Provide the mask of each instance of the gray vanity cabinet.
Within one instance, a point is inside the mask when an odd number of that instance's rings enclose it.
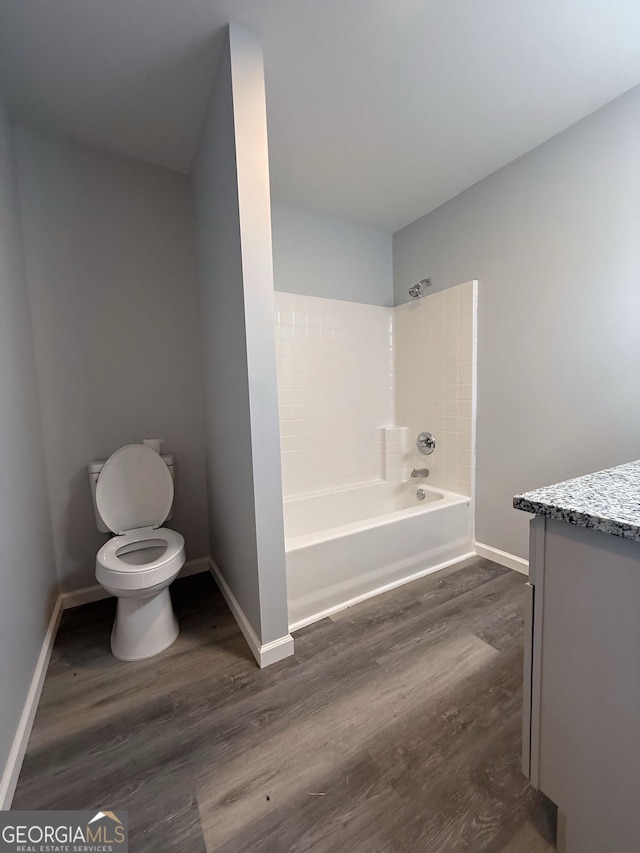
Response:
[[[558,805],[561,818],[559,848],[569,853],[638,853],[640,849],[640,542],[541,515],[531,520],[529,584],[526,589],[523,768],[530,781]]]

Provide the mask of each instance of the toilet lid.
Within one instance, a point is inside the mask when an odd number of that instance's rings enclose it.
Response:
[[[140,444],[132,444],[120,448],[106,461],[99,476],[96,489],[96,505],[104,521],[111,531],[119,535],[141,527],[160,527],[169,514],[173,501],[174,489],[171,474],[161,456],[150,448]]]

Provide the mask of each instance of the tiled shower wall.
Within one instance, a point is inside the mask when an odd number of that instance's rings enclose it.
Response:
[[[469,496],[473,494],[475,459],[473,440],[475,433],[475,369],[474,321],[476,292],[474,283],[470,282],[431,294],[419,300],[394,308],[394,351],[396,382],[396,424],[409,427],[410,448],[405,458],[409,467],[429,467],[430,473],[427,484]],[[436,450],[429,456],[421,455],[415,447],[415,438],[423,429],[431,432],[436,440]]]
[[[391,343],[393,309],[350,302],[276,292],[278,372],[282,457],[283,487],[285,497],[384,478],[384,438],[380,427],[394,423],[394,382]]]
[[[408,478],[412,466],[430,468],[429,485],[472,495],[474,465],[473,428],[475,373],[473,337],[474,285],[470,282],[393,309],[343,301],[276,292],[278,371],[284,497],[383,479],[397,481]],[[415,438],[422,429],[433,433],[438,444],[434,453],[426,458],[415,449]],[[385,428],[396,424],[409,430],[387,430],[387,463],[385,471]]]

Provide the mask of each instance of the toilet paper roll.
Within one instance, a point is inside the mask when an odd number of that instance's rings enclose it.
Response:
[[[159,454],[161,453],[161,448],[164,443],[164,439],[143,439],[143,445],[149,447],[153,450]]]

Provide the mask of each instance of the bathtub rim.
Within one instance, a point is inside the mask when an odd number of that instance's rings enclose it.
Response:
[[[383,527],[397,522],[403,518],[410,518],[422,515],[426,515],[448,507],[465,503],[472,505],[472,498],[467,496],[423,484],[421,487],[430,492],[440,495],[439,499],[414,506],[340,525],[314,532],[297,536],[285,537],[285,554],[294,551],[300,550],[335,539],[361,532],[377,527]],[[386,481],[375,481],[375,483],[354,485],[343,489],[307,494],[288,499],[284,504],[296,501],[302,501],[321,496],[327,496],[336,492],[354,491],[362,488],[366,485],[373,485],[384,484]]]

